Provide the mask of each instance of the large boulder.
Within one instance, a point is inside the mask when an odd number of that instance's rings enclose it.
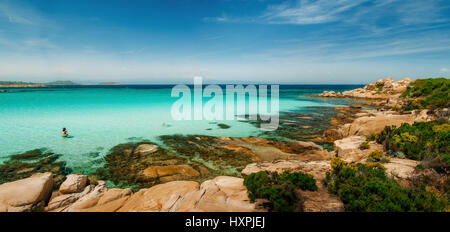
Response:
[[[418,161],[408,159],[392,158],[391,158],[390,162],[383,164],[383,165],[386,169],[386,173],[390,176],[392,176],[396,178],[406,179],[411,177],[414,176],[414,175],[417,165],[421,163]]]
[[[336,151],[336,155],[341,158],[345,161],[347,162],[351,162],[358,161],[364,158],[364,153],[360,150],[360,146],[364,141],[365,143],[366,138],[362,136],[351,136],[340,140],[336,140],[334,143],[335,151]]]
[[[66,180],[62,183],[59,189],[60,194],[65,194],[76,193],[81,192],[85,187],[88,181],[88,177],[84,175],[81,175],[71,174],[66,176]]]
[[[142,189],[136,193],[132,195],[128,201],[117,211],[122,212],[140,212],[163,211],[176,211],[172,209],[172,208],[176,202],[180,200],[186,193],[191,192],[198,190],[199,186],[198,182],[190,181],[175,181],[167,183],[156,185],[148,189]]]
[[[47,211],[56,212],[113,212],[121,208],[128,199],[132,194],[131,189],[109,189],[103,181],[99,181],[99,184],[95,186],[93,185],[86,186],[82,192],[62,195],[52,198],[49,203],[46,209]]]
[[[31,211],[37,206],[44,206],[46,201],[48,200],[52,193],[53,186],[54,182],[53,180],[52,173],[37,173],[28,178],[12,182],[7,183],[0,185],[0,212],[24,212]]]
[[[341,157],[344,161],[349,162],[354,162],[361,161],[367,158],[372,152],[377,151],[383,151],[383,145],[377,143],[373,141],[368,142],[368,149],[361,149],[360,145],[365,141],[365,138],[361,136],[351,136],[349,137],[335,141],[335,152],[336,156]]]
[[[163,184],[156,185],[148,189],[142,189],[138,192],[132,195],[118,211],[121,212],[146,212],[150,211],[167,212],[183,212],[187,211],[194,212],[217,212],[258,211],[254,204],[250,203],[247,194],[247,190],[243,184],[243,179],[234,177],[223,176],[203,182],[200,186],[197,182],[189,181],[175,181]]]
[[[206,212],[242,212],[261,211],[261,209],[257,209],[253,203],[250,203],[247,190],[243,183],[244,179],[240,178],[225,176],[219,176],[214,179],[203,182],[198,191],[191,192],[184,197],[177,206],[177,211]]]
[[[427,121],[431,120],[431,116],[427,115],[428,110],[417,111],[410,114],[399,114],[396,112],[390,111],[382,112],[372,111],[367,111],[371,114],[368,116],[360,117],[356,119],[351,123],[344,125],[342,129],[342,136],[344,137],[354,135],[369,135],[379,133],[384,130],[385,126],[394,126],[398,127],[405,123],[412,124],[415,122]]]

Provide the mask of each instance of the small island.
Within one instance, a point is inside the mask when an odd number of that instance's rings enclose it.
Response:
[[[114,82],[105,82],[89,84],[83,84],[77,83],[69,80],[61,81],[63,80],[58,80],[56,81],[41,83],[26,82],[20,81],[0,81],[0,88],[33,88],[42,87],[63,86],[68,86],[87,85],[119,85],[122,83]],[[0,90],[0,92],[8,92],[5,90]]]

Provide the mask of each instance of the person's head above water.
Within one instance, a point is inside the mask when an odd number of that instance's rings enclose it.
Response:
[[[64,131],[66,131],[66,128],[61,129]]]

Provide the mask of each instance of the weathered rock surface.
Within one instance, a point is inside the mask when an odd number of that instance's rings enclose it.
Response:
[[[243,179],[234,177],[225,176],[221,176],[214,179],[203,182],[201,185],[193,181],[173,181],[163,184],[159,184],[147,189],[142,189],[133,195],[131,189],[110,189],[102,182],[95,186],[93,185],[86,186],[82,192],[57,196],[51,199],[46,209],[47,211],[56,212],[165,212],[181,212],[185,211],[198,212],[239,212],[262,211],[250,202],[247,196],[247,190],[243,184]]]
[[[344,97],[353,98],[374,99],[378,99],[397,98],[405,91],[408,85],[412,82],[409,78],[405,78],[401,80],[397,81],[393,81],[392,78],[388,78],[384,79],[381,79],[374,83],[369,84],[362,88],[342,92],[326,91],[317,96],[324,97],[335,97],[340,98]]]
[[[143,189],[131,196],[129,200],[118,211],[122,212],[162,211],[169,212],[180,211],[203,212],[227,212],[250,211],[256,211],[255,205],[249,202],[246,189],[243,185],[243,179],[234,177],[222,176],[203,182],[200,186],[197,182],[187,181],[175,181],[154,186],[148,189]]]
[[[66,180],[62,183],[59,189],[59,192],[63,194],[67,194],[81,192],[87,184],[88,178],[87,176],[83,175],[82,175],[71,174],[66,176]]]
[[[46,209],[47,211],[56,212],[113,212],[122,207],[125,202],[129,197],[132,193],[131,189],[109,189],[102,180],[97,186],[92,185],[86,186],[82,192],[62,195],[52,198],[49,203]]]
[[[293,141],[286,142],[272,141],[261,138],[254,137],[250,138],[230,138],[227,140],[223,140],[229,145],[226,146],[229,150],[231,145],[233,150],[237,150],[241,147],[240,151],[244,151],[248,153],[252,154],[251,157],[257,157],[252,159],[254,161],[272,161],[280,159],[284,159],[307,160],[325,160],[330,158],[330,154],[320,146],[313,142]]]
[[[384,163],[383,166],[386,167],[386,173],[391,176],[400,178],[404,179],[409,178],[413,176],[417,165],[421,162],[417,161],[408,159],[392,158],[391,157],[391,161],[388,163]]]
[[[336,140],[334,143],[335,151],[336,155],[341,158],[346,162],[355,162],[359,161],[368,157],[371,152],[376,151],[383,151],[383,146],[372,141],[368,143],[369,147],[368,149],[361,149],[360,147],[362,143],[366,141],[366,138],[363,136],[351,136],[340,140]]]
[[[375,133],[379,133],[387,126],[394,126],[399,127],[404,123],[413,124],[414,122],[427,121],[431,120],[431,116],[427,116],[427,109],[419,112],[414,112],[410,114],[399,114],[393,111],[379,112],[372,110],[367,112],[372,115],[360,117],[355,119],[352,123],[346,124],[342,127],[342,133],[343,137],[354,135],[370,135]]]
[[[53,180],[52,173],[35,173],[31,177],[7,183],[0,185],[0,212],[28,212],[33,210],[37,206],[44,206],[46,201],[48,200],[51,195],[54,182]]]
[[[140,154],[145,155],[153,153],[157,151],[158,150],[158,146],[153,144],[142,144],[138,146],[134,151],[135,154]]]
[[[335,149],[337,156],[341,158],[345,161],[348,162],[352,162],[357,161],[363,158],[364,154],[361,151],[359,147],[366,139],[364,136],[351,136],[340,140],[336,140],[334,143]]]

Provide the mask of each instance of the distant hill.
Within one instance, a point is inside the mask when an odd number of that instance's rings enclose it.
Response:
[[[119,85],[122,83],[114,82],[101,82],[103,83],[98,83],[98,85]]]
[[[58,86],[79,85],[83,85],[72,81],[67,80],[65,81],[55,81],[44,83],[37,83],[18,81],[0,81],[0,87],[5,87],[3,88],[12,87],[39,87],[54,86]],[[122,83],[114,82],[101,82],[103,83],[93,84],[83,84],[86,85],[119,85]]]
[[[0,81],[0,85],[25,85],[38,84],[36,83],[26,82],[20,81]]]
[[[81,84],[70,81],[55,81],[51,82],[45,83],[45,85],[79,85]]]
[[[19,81],[0,81],[0,87],[43,87],[44,85],[39,83],[35,83]]]

